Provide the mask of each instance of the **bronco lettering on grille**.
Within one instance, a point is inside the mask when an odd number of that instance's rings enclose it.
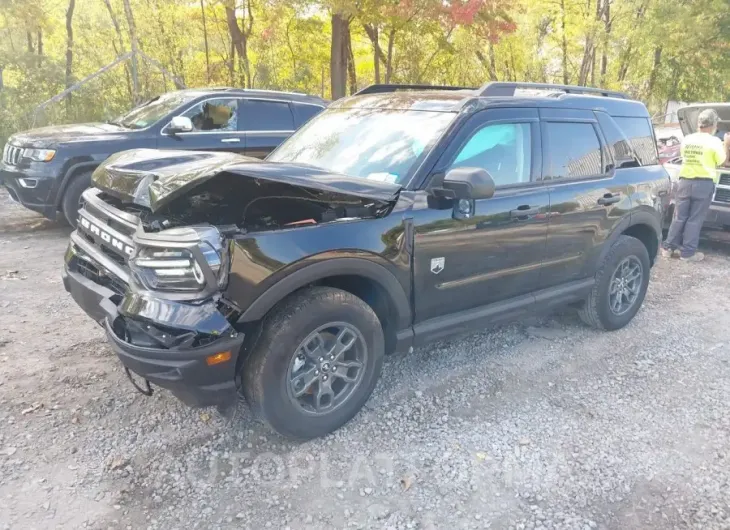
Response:
[[[105,242],[109,244],[116,249],[130,256],[134,256],[134,248],[115,238],[98,226],[84,218],[80,218],[80,223],[82,227],[92,234],[100,237]]]

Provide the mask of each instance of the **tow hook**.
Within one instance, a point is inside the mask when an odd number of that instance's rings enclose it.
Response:
[[[151,387],[150,382],[146,379],[144,379],[144,383],[145,387],[140,386],[140,385],[132,374],[129,368],[125,367],[125,372],[134,388],[144,395],[149,397],[153,395],[153,391]]]

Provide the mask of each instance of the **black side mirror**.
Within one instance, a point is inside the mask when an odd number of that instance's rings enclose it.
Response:
[[[491,198],[494,194],[495,190],[495,184],[491,176],[487,170],[481,168],[469,167],[462,167],[449,170],[445,175],[442,186],[446,189],[452,191],[456,199],[468,199],[475,200]]]

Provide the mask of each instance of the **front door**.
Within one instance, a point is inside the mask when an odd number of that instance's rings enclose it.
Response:
[[[171,134],[166,133],[167,127],[163,128],[161,137],[157,146],[162,149],[173,149],[219,151],[229,151],[243,154],[245,150],[245,133],[241,131],[241,109],[243,100],[236,98],[211,98],[198,103],[181,114],[184,116],[190,118],[193,124],[194,130],[190,132]]]
[[[487,169],[497,185],[495,195],[488,199],[470,201],[435,201],[426,190],[413,208],[414,238],[414,286],[416,335],[419,343],[460,331],[469,331],[531,309],[532,291],[537,290],[546,239],[550,196],[540,181],[541,157],[538,115],[536,109],[486,109],[469,118],[437,164],[434,179],[455,167],[478,167]]]
[[[246,133],[246,155],[263,159],[294,132],[295,127],[293,114],[288,102],[275,100],[261,99],[247,99],[244,104],[242,116],[243,120],[243,129]]]

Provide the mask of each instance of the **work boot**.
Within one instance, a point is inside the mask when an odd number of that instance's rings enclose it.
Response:
[[[661,250],[661,254],[663,258],[676,258],[680,257],[680,252],[676,249],[674,250],[662,248]]]
[[[699,262],[704,260],[705,256],[702,252],[697,252],[691,256],[687,257],[683,257],[679,258],[683,261],[692,262]]]

